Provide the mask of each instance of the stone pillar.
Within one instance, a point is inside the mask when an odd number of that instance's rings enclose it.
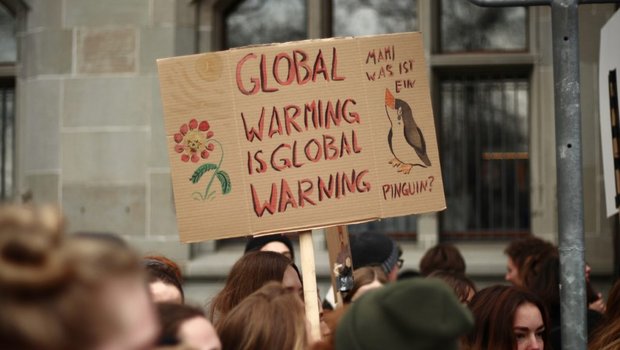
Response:
[[[181,260],[188,258],[189,248],[178,241],[155,59],[194,53],[194,10],[191,0],[33,0],[27,18],[26,31],[20,34],[21,53],[18,80],[18,147],[20,191],[37,202],[56,202],[61,205],[68,220],[70,231],[111,232],[122,235],[143,251],[159,252]]]

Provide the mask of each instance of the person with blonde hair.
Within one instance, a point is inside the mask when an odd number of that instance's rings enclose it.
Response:
[[[310,347],[309,323],[306,318],[303,304],[298,295],[278,282],[269,282],[252,294],[244,299],[221,320],[216,327],[222,344],[222,348],[228,350],[306,350]]]
[[[112,240],[83,237],[68,237],[64,235],[63,221],[57,210],[50,208],[40,208],[16,206],[5,206],[0,209],[0,311],[0,349],[38,350],[59,350],[114,349],[135,350],[147,348],[154,344],[158,331],[158,326],[154,308],[147,291],[143,272],[138,256],[124,245]]]

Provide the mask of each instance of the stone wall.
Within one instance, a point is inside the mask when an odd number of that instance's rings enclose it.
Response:
[[[189,248],[178,243],[155,59],[193,53],[195,49],[194,7],[189,0],[32,0],[24,32],[19,35],[21,50],[17,89],[19,130],[18,140],[20,191],[38,202],[57,202],[61,204],[70,224],[70,231],[113,232],[124,236],[145,251],[160,251],[182,260],[187,258]]]

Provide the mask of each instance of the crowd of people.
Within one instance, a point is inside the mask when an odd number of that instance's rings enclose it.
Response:
[[[222,290],[203,307],[186,303],[181,270],[174,261],[159,255],[139,256],[121,239],[113,235],[67,234],[59,211],[49,207],[5,206],[0,211],[0,349],[46,350],[89,349],[114,350],[172,349],[221,350],[359,350],[381,349],[498,350],[561,350],[559,258],[557,247],[539,238],[531,237],[512,241],[505,250],[507,258],[506,284],[479,289],[467,275],[465,259],[454,245],[441,243],[428,250],[419,263],[420,271],[402,270],[401,249],[394,240],[382,233],[350,234],[354,286],[336,299],[331,290],[320,304],[321,339],[315,337],[305,313],[302,279],[294,258],[293,242],[285,235],[263,236],[249,239],[244,253],[232,267]],[[613,285],[606,301],[590,286],[588,269],[586,275],[588,290],[587,330],[590,350],[620,349],[620,282]]]

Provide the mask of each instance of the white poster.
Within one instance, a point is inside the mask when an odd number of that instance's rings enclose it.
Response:
[[[618,37],[620,30],[620,12],[617,11],[601,30],[599,72],[599,95],[601,139],[607,218],[617,213],[620,201],[620,153],[620,125],[618,121],[618,81],[620,81],[620,47]],[[619,162],[616,166],[614,158]]]

